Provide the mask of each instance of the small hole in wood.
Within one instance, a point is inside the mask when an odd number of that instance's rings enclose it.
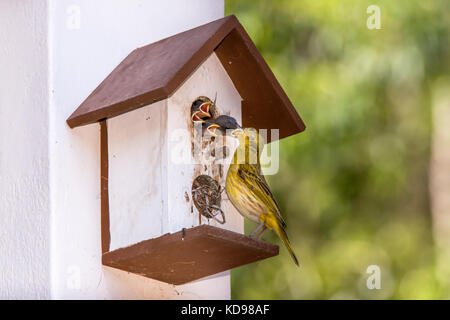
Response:
[[[221,208],[221,195],[222,191],[220,186],[218,182],[211,177],[207,175],[200,175],[193,181],[192,188],[192,198],[195,206],[201,215],[209,219],[213,219],[221,224],[225,224],[225,217],[224,213]]]

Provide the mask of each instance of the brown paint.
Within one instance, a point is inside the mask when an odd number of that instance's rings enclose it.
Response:
[[[110,249],[110,242],[111,238],[110,233],[109,202],[108,187],[108,179],[109,175],[108,170],[108,142],[107,121],[103,119],[100,123],[100,137],[101,155],[101,233],[102,253],[108,252]]]
[[[232,15],[175,35],[135,50],[127,56],[89,96],[67,120],[68,125],[73,128],[119,115],[169,97],[196,69],[214,50],[243,100],[243,126],[268,129],[273,128],[280,129],[280,139],[305,130],[305,125],[263,58],[236,17]]]
[[[178,285],[182,284],[250,263],[278,255],[279,247],[261,240],[256,240],[234,232],[206,225],[196,227],[184,230],[184,238],[182,231],[172,234],[167,234],[155,239],[147,240],[131,246],[103,254],[103,264],[112,267],[168,283]]]
[[[284,91],[281,87],[271,70],[242,26],[239,23],[227,36],[215,51],[236,88],[243,99],[242,104],[242,126],[247,127],[253,127],[259,129],[279,129],[280,139],[300,132],[305,129],[305,125]],[[268,140],[270,143],[270,135]]]

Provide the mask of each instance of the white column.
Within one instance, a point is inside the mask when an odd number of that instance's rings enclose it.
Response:
[[[49,205],[48,110],[49,100],[48,79],[49,71],[48,66],[47,5],[45,1],[0,1],[0,298],[5,299],[36,298],[50,298],[50,216]]]
[[[230,297],[229,275],[225,274],[177,287],[106,267],[101,266],[100,225],[99,124],[94,124],[74,129],[68,127],[65,120],[88,95],[133,49],[222,17],[224,8],[223,0],[182,0],[160,1],[138,0],[59,0],[35,1],[1,0],[0,5],[0,116],[0,216],[2,223],[0,230],[0,298],[35,298],[142,299],[207,298],[218,299]]]

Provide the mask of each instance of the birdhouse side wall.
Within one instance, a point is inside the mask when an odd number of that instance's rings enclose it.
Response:
[[[167,212],[167,206],[164,196],[167,188],[166,169],[164,158],[166,151],[167,114],[167,101],[165,100],[107,120],[108,130],[109,186],[109,202],[111,243],[110,250],[128,246],[146,240],[160,236],[163,231],[162,222]]]

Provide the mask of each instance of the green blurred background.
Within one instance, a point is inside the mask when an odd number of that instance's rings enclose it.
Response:
[[[248,1],[226,0],[226,14],[235,14],[256,44],[307,125],[306,132],[282,140],[280,144],[280,169],[278,174],[267,177],[287,221],[289,234],[302,266],[297,268],[276,236],[269,231],[263,236],[266,240],[280,245],[280,256],[232,270],[232,299],[413,299],[450,298],[449,283],[443,280],[436,265],[437,253],[433,238],[429,185],[429,172],[432,135],[432,94],[434,85],[449,76],[450,1],[398,0],[374,1],[352,0],[340,1],[308,0]],[[381,290],[368,290],[366,286],[366,267],[374,264],[381,267]],[[365,24],[370,15],[365,11],[369,5],[378,5],[381,10],[381,30],[369,30]],[[246,226],[247,233],[255,227],[250,221]]]

